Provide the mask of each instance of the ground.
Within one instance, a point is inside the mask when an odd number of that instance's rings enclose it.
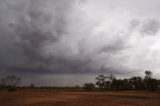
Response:
[[[26,91],[9,92],[5,91],[7,92],[1,91],[0,94],[0,106],[160,106],[160,92],[137,91],[131,91],[107,92],[90,92],[78,91],[80,92],[63,91],[43,90],[24,90]]]

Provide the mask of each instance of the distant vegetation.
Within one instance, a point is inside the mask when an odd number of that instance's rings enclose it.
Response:
[[[19,77],[13,76],[8,76],[6,77],[1,79],[0,86],[0,90],[5,90],[12,91],[16,91],[19,86],[21,82],[21,79]]]
[[[150,71],[145,71],[145,78],[141,78],[140,76],[134,76],[130,78],[126,79],[117,79],[114,75],[110,74],[109,76],[102,75],[98,75],[95,79],[96,79],[96,83],[95,84],[91,83],[85,83],[83,87],[86,90],[91,90],[95,89],[95,85],[96,86],[100,89],[98,90],[111,90],[115,91],[126,90],[148,90],[153,91],[157,89],[159,89],[160,85],[160,80],[156,79],[155,80],[152,76],[152,72]]]
[[[111,74],[107,76],[103,75],[99,75],[95,78],[96,82],[94,83],[91,82],[87,83],[84,84],[83,87],[78,86],[78,85],[74,87],[66,86],[68,87],[59,87],[45,86],[41,86],[37,87],[35,84],[31,84],[28,86],[20,86],[21,82],[21,78],[14,76],[8,76],[4,78],[0,79],[0,91],[3,90],[11,91],[15,91],[19,88],[20,89],[54,89],[59,90],[76,91],[83,90],[92,91],[96,90],[103,91],[121,91],[138,90],[148,90],[152,91],[156,90],[160,90],[160,81],[159,79],[155,79],[151,76],[154,74],[150,71],[145,71],[145,77],[143,78],[139,76],[133,76],[129,78],[125,79],[118,79],[113,75]]]
[[[95,84],[91,83],[85,83],[83,86],[84,90],[93,91],[95,88]]]

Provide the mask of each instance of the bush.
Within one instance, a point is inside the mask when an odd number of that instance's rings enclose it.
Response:
[[[6,88],[8,89],[7,90],[11,92],[16,91],[17,91],[17,87],[10,86]]]
[[[6,77],[2,79],[1,78],[1,82],[4,88],[4,90],[12,91],[16,91],[21,82],[21,79],[19,77],[13,76],[8,76]]]
[[[92,83],[86,83],[83,85],[83,89],[89,91],[91,91],[95,89],[95,85]]]

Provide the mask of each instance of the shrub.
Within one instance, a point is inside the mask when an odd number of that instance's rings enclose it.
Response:
[[[91,91],[95,89],[95,85],[92,83],[86,83],[83,85],[83,89],[89,91]]]

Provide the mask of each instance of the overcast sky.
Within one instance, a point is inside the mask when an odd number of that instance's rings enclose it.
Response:
[[[0,0],[0,76],[11,75],[21,76],[25,83],[30,83],[32,82],[41,85],[45,84],[62,85],[69,85],[80,84],[86,81],[91,81],[95,78],[93,76],[104,73],[111,73],[119,76],[126,77],[136,75],[143,76],[144,70],[150,70],[154,73],[154,77],[160,77],[160,0]]]

